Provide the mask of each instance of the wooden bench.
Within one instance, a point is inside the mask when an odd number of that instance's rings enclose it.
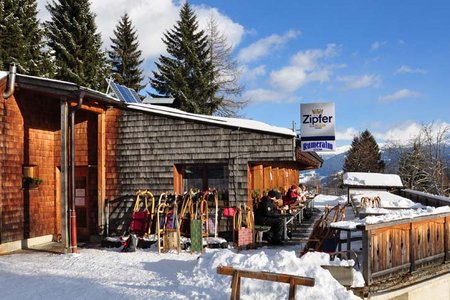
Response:
[[[311,286],[315,286],[315,279],[313,278],[286,274],[274,273],[273,272],[255,271],[238,269],[228,266],[217,266],[217,274],[232,276],[231,289],[231,293],[230,300],[240,300],[240,287],[241,277],[255,279],[271,281],[275,282],[288,283],[290,284],[288,300],[295,300],[296,290],[297,285]]]

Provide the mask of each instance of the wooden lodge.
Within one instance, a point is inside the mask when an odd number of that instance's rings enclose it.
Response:
[[[270,126],[256,121],[190,114],[171,108],[146,104],[127,104],[109,95],[71,83],[5,72],[0,73],[0,253],[18,249],[23,246],[61,239],[68,252],[71,210],[76,212],[76,233],[81,241],[102,234],[105,221],[105,201],[133,195],[140,189],[147,189],[156,195],[165,192],[182,193],[190,188],[204,189],[212,188],[219,189],[222,202],[226,205],[250,202],[253,191],[262,192],[272,188],[286,188],[290,185],[298,183],[299,170],[320,168],[322,161],[314,152],[300,152],[296,135],[292,130]]]

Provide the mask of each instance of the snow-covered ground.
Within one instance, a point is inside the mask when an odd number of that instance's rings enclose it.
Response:
[[[315,278],[315,287],[298,286],[297,299],[359,299],[337,282],[328,271],[319,266],[326,264],[353,265],[353,261],[343,261],[329,262],[329,255],[321,253],[308,253],[299,259],[297,248],[266,248],[238,252],[233,249],[207,249],[203,255],[192,255],[186,252],[180,254],[172,253],[158,254],[155,248],[146,249],[131,253],[120,253],[118,249],[81,249],[79,254],[63,255],[37,252],[0,256],[0,277],[1,299],[229,299],[230,291],[231,277],[216,274],[217,266],[224,265],[253,270],[260,270],[299,275]],[[289,285],[250,279],[241,279],[241,299],[287,299]],[[362,280],[361,273],[356,273],[355,285],[361,285]]]
[[[336,264],[344,266],[353,265],[354,261],[329,261],[329,255],[321,253],[308,253],[300,258],[298,254],[301,249],[297,246],[283,246],[281,247],[266,247],[239,252],[234,249],[207,249],[203,255],[192,255],[184,251],[180,254],[172,253],[158,254],[156,247],[140,249],[132,253],[121,253],[119,249],[80,249],[79,254],[61,255],[42,252],[29,252],[0,256],[0,279],[1,299],[229,299],[230,293],[231,276],[217,275],[217,266],[224,265],[253,270],[260,270],[311,277],[315,279],[315,287],[297,286],[297,299],[359,299],[334,279],[328,271],[319,266],[327,264]],[[290,285],[251,279],[241,279],[241,299],[286,299]],[[347,200],[339,197],[319,195],[316,200],[316,207],[322,207],[326,204],[332,205]],[[354,286],[360,286],[364,284],[361,273],[354,271]]]

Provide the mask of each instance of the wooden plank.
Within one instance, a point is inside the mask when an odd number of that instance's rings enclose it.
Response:
[[[444,230],[444,252],[445,254],[444,259],[446,262],[450,260],[449,249],[449,233],[450,217],[445,217]]]
[[[241,275],[239,270],[234,270],[232,275],[231,290],[231,295],[230,300],[239,300],[240,298],[240,289]]]
[[[294,278],[291,278],[289,292],[288,299],[291,300],[295,300],[296,291],[296,287],[297,287],[293,279]]]
[[[61,238],[65,253],[69,252],[69,242],[68,219],[68,198],[69,200],[68,181],[69,166],[68,159],[69,159],[68,152],[68,112],[69,110],[67,101],[64,97],[60,101],[60,125],[61,133],[60,137],[61,147],[61,159],[60,157],[61,165],[61,180],[60,184],[61,196]]]
[[[264,179],[263,166],[261,165],[256,165],[252,167],[252,169],[254,182],[253,183],[253,190],[260,191],[258,192],[262,195],[264,191]]]
[[[264,184],[263,182],[264,188],[265,190],[269,190],[273,188],[272,171],[272,170],[271,166],[264,166]]]
[[[417,246],[415,238],[416,232],[414,225],[414,224],[411,223],[410,225],[409,240],[409,244],[410,268],[410,272],[414,272],[416,269],[416,252]]]
[[[98,159],[97,165],[98,195],[98,227],[104,230],[103,225],[105,222],[105,216],[104,212],[106,193],[106,112],[104,111],[98,115],[98,144],[97,148],[98,154],[97,161]]]
[[[173,189],[176,194],[180,195],[183,193],[182,188],[182,177],[181,170],[175,165],[173,165],[173,179],[174,181],[173,185]]]
[[[371,238],[371,231],[365,230],[364,232],[363,230],[362,242],[363,256],[367,259],[364,259],[363,264],[363,269],[362,271],[364,279],[367,285],[370,286],[372,282],[371,272],[372,264],[373,252],[372,248],[373,244],[370,240]]]
[[[82,110],[93,112],[99,114],[101,114],[105,112],[105,109],[101,107],[90,104],[85,104],[85,103],[81,105],[80,108]],[[71,107],[75,107],[77,106],[77,102],[71,102],[70,105]]]
[[[254,271],[238,269],[240,276],[241,277],[255,279],[271,281],[283,283],[292,283],[296,285],[311,286],[315,286],[315,279],[310,277],[306,277],[293,275],[276,273],[261,271]],[[228,266],[217,266],[217,273],[222,275],[226,275],[233,276],[237,270],[232,267]]]

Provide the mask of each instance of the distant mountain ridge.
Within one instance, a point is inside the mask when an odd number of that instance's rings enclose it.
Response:
[[[321,168],[313,171],[316,174],[321,178],[325,178],[334,173],[341,171],[343,167],[347,153],[351,146],[346,144],[345,146],[337,147],[336,152],[326,152],[318,153],[324,161]],[[398,152],[388,151],[382,146],[380,147],[382,158],[385,162],[388,168],[395,166],[398,162]],[[387,169],[386,171],[390,172],[394,170]]]

